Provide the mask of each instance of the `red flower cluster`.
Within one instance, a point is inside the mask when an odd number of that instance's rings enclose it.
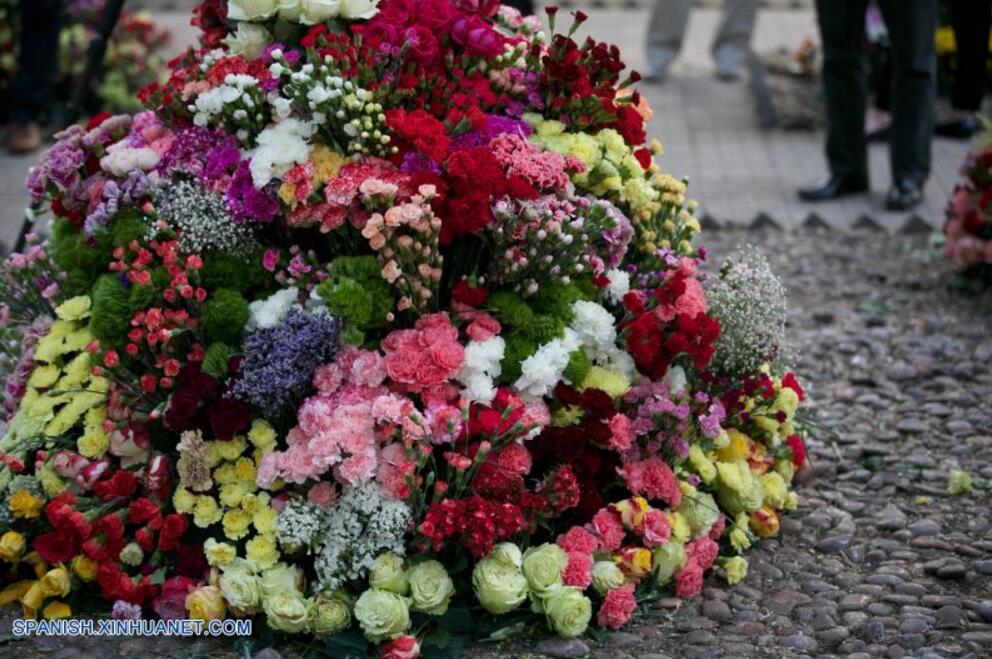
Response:
[[[688,286],[688,275],[681,269],[676,271],[654,290],[652,298],[647,301],[636,292],[629,292],[622,301],[630,317],[622,323],[626,330],[626,345],[640,370],[654,379],[663,377],[671,363],[682,354],[688,355],[697,369],[704,369],[712,358],[720,330],[718,321],[702,311],[696,311],[696,305],[683,303],[683,299],[688,300],[694,288]]]
[[[479,495],[473,495],[464,499],[447,499],[432,503],[418,529],[433,551],[439,551],[449,539],[456,538],[474,558],[479,559],[489,554],[495,543],[509,538],[524,528],[524,520],[520,508],[510,503],[498,503]]]

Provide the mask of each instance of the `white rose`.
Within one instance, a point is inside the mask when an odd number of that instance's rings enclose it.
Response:
[[[374,16],[378,11],[378,4],[379,0],[341,0],[341,6],[340,13],[341,17],[349,20],[364,19],[368,19]]]
[[[266,46],[272,42],[272,36],[263,26],[247,22],[239,22],[236,33],[226,37],[224,41],[232,54],[242,54],[246,58],[252,60],[258,58]]]
[[[289,22],[298,22],[300,18],[302,10],[301,5],[301,0],[278,0],[279,7],[278,8],[280,18]]]
[[[300,6],[303,14],[298,19],[300,23],[307,25],[316,25],[338,17],[340,13],[342,0],[300,0]]]
[[[264,20],[273,16],[276,12],[278,8],[278,0],[230,0],[228,4],[228,17],[233,20],[243,21]]]

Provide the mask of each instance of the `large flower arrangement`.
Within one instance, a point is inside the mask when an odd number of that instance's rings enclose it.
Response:
[[[97,593],[114,617],[253,617],[256,624],[286,634],[312,634],[350,652],[368,641],[399,657],[450,644],[452,635],[515,627],[538,615],[560,636],[578,637],[592,624],[622,628],[641,603],[673,588],[679,598],[698,594],[706,571],[716,567],[734,584],[748,569],[742,553],[755,539],[777,534],[781,513],[797,505],[789,483],[806,458],[795,415],[804,391],[778,364],[784,323],[783,290],[760,255],[745,249],[705,284],[697,270],[707,252],[690,244],[699,227],[683,183],[660,171],[644,141],[648,108],[612,45],[571,38],[585,17],[578,11],[568,32],[544,36],[539,24],[489,0],[241,1],[203,3],[195,14],[205,46],[177,63],[168,82],[142,93],[151,110],[68,128],[27,181],[35,202],[55,215],[49,239],[8,260],[3,270],[8,426],[2,440],[0,556],[6,587],[0,599],[21,601],[26,615],[66,616],[79,593]]]
[[[963,179],[954,190],[948,204],[943,249],[946,256],[960,267],[965,275],[981,278],[992,276],[992,139],[987,134],[967,156],[961,170]]]

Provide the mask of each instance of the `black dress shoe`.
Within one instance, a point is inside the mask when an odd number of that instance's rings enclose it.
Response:
[[[940,123],[935,126],[935,134],[939,136],[955,139],[968,139],[982,130],[982,123],[973,115],[969,115],[958,119]]]
[[[885,126],[885,127],[877,129],[866,134],[866,139],[868,143],[884,143],[888,142],[890,134],[890,126]]]
[[[868,191],[868,183],[866,177],[832,175],[826,182],[819,186],[810,188],[801,188],[798,193],[801,200],[808,202],[827,201]]]
[[[923,192],[921,187],[916,181],[907,178],[897,181],[890,189],[886,201],[886,208],[891,211],[904,211],[914,207],[922,201],[923,197]]]

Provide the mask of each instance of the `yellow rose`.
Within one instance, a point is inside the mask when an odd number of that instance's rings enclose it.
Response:
[[[71,578],[69,572],[63,567],[58,567],[48,571],[40,581],[43,593],[47,597],[64,597],[69,593],[71,586]]]
[[[88,582],[93,581],[96,577],[99,565],[97,562],[82,554],[80,554],[72,559],[70,566],[73,572],[81,581]]]
[[[15,518],[33,519],[38,517],[44,502],[43,500],[26,490],[19,490],[11,496],[8,505],[11,512]]]
[[[23,554],[26,546],[25,539],[23,535],[15,531],[8,531],[0,537],[0,560],[12,563],[18,561]]]
[[[223,618],[227,612],[220,589],[214,586],[202,586],[188,595],[185,602],[190,619],[206,621],[214,620]]]
[[[750,527],[755,534],[763,538],[768,538],[777,535],[779,531],[780,519],[776,511],[767,507],[763,507],[750,514]]]

